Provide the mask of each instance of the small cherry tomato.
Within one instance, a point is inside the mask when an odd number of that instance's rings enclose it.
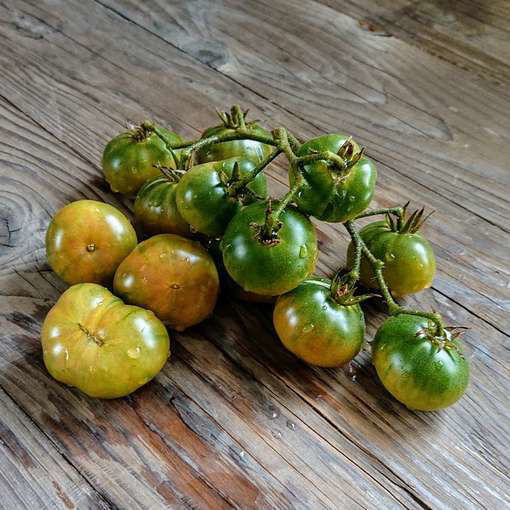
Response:
[[[325,367],[336,367],[346,364],[356,356],[362,347],[365,331],[365,324],[364,315],[359,304],[343,304],[332,295],[330,279],[314,277],[307,279],[290,292],[279,297],[274,310],[273,320],[276,331],[284,346],[294,354],[309,364]]]
[[[51,221],[46,234],[46,253],[49,264],[58,276],[67,283],[72,284],[85,282],[106,284],[110,282],[118,266],[137,244],[137,238],[136,233],[126,216],[109,204],[91,200],[80,200],[71,203],[59,210]]]
[[[398,400],[411,409],[430,411],[446,407],[457,401],[464,393],[469,381],[469,365],[462,352],[458,341],[450,331],[446,330],[442,337],[436,337],[434,324],[426,318],[405,314],[389,317],[378,330],[372,345],[373,363],[384,387]]]
[[[193,167],[181,178],[177,187],[177,206],[182,217],[197,231],[211,237],[220,237],[224,232],[229,222],[238,211],[243,202],[253,201],[254,197],[265,198],[267,194],[267,182],[264,173],[260,172],[244,190],[240,189],[238,193],[234,192],[237,181],[250,175],[256,166],[253,161],[246,159],[230,159],[202,164]],[[238,168],[238,175],[233,177],[233,170],[237,162]]]
[[[187,237],[191,236],[190,226],[181,215],[178,210],[176,202],[176,190],[178,182],[165,176],[160,176],[147,181],[140,189],[134,203],[134,215],[137,222],[145,233],[151,235],[162,233],[171,233]]]
[[[223,160],[233,158],[249,159],[255,162],[259,162],[266,158],[273,150],[272,146],[256,140],[246,139],[242,139],[211,144],[198,149],[196,153],[196,161],[199,163],[204,163]],[[217,135],[235,134],[235,129],[240,127],[240,116],[246,115],[240,112],[236,112],[234,107],[230,113],[223,113],[219,114],[223,124],[206,129],[202,134],[202,139]],[[258,126],[256,122],[247,122],[246,127],[247,131],[252,134],[271,138],[271,134],[266,130]]]
[[[314,270],[318,254],[315,228],[307,217],[291,206],[285,208],[279,218],[279,227],[275,235],[269,239],[265,239],[264,228],[267,206],[266,202],[258,202],[242,208],[234,217],[226,229],[221,246],[225,268],[234,281],[246,291],[264,295],[278,295],[292,290]],[[274,202],[273,207],[277,207],[279,202]]]
[[[142,126],[121,134],[112,139],[106,146],[102,158],[102,164],[104,175],[112,190],[134,198],[137,192],[146,181],[152,178],[161,176],[161,171],[155,166],[160,165],[172,168],[176,166],[174,155],[168,150],[164,141],[152,130],[142,125]],[[164,136],[168,143],[179,143],[183,140],[176,134],[160,127],[159,132]]]
[[[43,324],[41,334],[44,362],[49,372],[56,380],[75,387],[91,397],[111,399],[128,395],[155,377],[163,367],[170,353],[169,349],[170,343],[169,336],[164,325],[152,312],[139,307],[126,305],[109,291],[100,285],[86,283],[74,285],[64,292],[48,314]]]
[[[417,231],[423,222],[409,226],[407,222],[390,221],[386,219],[368,224],[359,232],[361,237],[374,256],[384,262],[383,275],[388,287],[395,297],[399,297],[418,292],[431,286],[435,275],[436,262],[433,250],[428,240]],[[360,270],[360,283],[369,288],[379,288],[378,283],[368,260],[363,255]],[[354,247],[351,242],[348,251],[348,264],[352,266],[354,255]]]
[[[336,163],[323,160],[319,160],[304,164],[300,170],[292,166],[289,171],[289,181],[292,188],[297,178],[297,172],[301,172],[304,178],[304,184],[295,201],[299,209],[305,213],[327,222],[344,222],[352,219],[366,209],[373,197],[377,174],[376,168],[372,161],[362,155],[360,147],[354,142],[350,142],[347,136],[335,134],[329,134],[312,139],[300,146],[297,152],[298,157],[320,152],[329,151],[343,156],[349,169],[338,168]]]
[[[218,273],[211,257],[200,243],[172,234],[161,234],[150,238],[138,245],[119,266],[114,277],[114,291],[127,302],[152,310],[159,318],[174,329],[181,331],[207,318],[212,312],[216,303],[219,287]]]

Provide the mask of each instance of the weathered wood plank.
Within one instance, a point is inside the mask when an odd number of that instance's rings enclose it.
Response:
[[[6,94],[46,127],[68,144],[75,147],[91,161],[98,161],[104,140],[116,130],[112,115],[116,115],[119,123],[122,119],[145,116],[171,118],[176,128],[188,134],[190,123],[198,128],[208,122],[207,112],[209,108],[208,91],[213,87],[218,103],[226,104],[241,99],[257,112],[264,106],[264,114],[271,118],[274,125],[289,123],[308,136],[318,133],[316,128],[258,98],[247,90],[232,84],[226,86],[219,75],[193,63],[190,59],[111,13],[100,8],[88,9],[80,5],[75,9],[65,4],[59,16],[67,16],[64,23],[54,19],[55,14],[37,10],[31,17],[25,12],[26,23],[35,32],[43,30],[40,19],[33,16],[47,15],[60,30],[53,29],[43,40],[35,40],[9,31],[10,26],[6,25],[6,37],[13,41],[11,47],[23,49],[22,56],[13,55],[11,49],[5,65]],[[437,282],[439,290],[448,296],[448,288],[453,288],[458,302],[462,288],[462,301],[469,309],[501,330],[508,330],[508,289],[504,284],[504,276],[509,273],[506,265],[507,237],[497,227],[485,224],[484,220],[459,208],[431,192],[430,188],[421,184],[424,172],[413,178],[416,171],[391,159],[388,163],[381,161],[379,189],[385,205],[395,204],[386,198],[390,194],[399,203],[409,198],[438,210],[431,229],[443,254],[439,269],[444,270]],[[95,15],[93,47],[90,51],[83,47],[88,31],[73,21],[72,13],[83,11],[78,18]],[[101,121],[88,126],[85,119],[91,109],[99,119],[99,105],[110,113],[104,114]],[[48,108],[36,90],[45,90],[57,107]],[[123,69],[116,64],[127,58],[124,49],[128,44],[132,49],[128,61],[131,70]],[[167,97],[175,98],[173,104],[161,100],[155,91],[163,87]],[[154,71],[163,65],[168,67],[171,79]],[[113,25],[123,36],[111,37]],[[333,244],[330,252],[333,256],[339,249]],[[105,49],[101,58],[97,52],[103,45]],[[45,65],[53,65],[51,72],[45,71]],[[6,19],[13,18],[13,12],[6,12]],[[81,97],[77,109],[76,93]],[[323,230],[331,232],[330,227],[323,225]],[[480,261],[475,267],[471,262],[475,259]],[[67,61],[70,65],[57,65]],[[20,67],[26,75],[20,75]],[[332,261],[330,268],[338,264]]]
[[[0,388],[0,489],[2,496],[0,507],[7,509],[30,508],[64,508],[69,509],[82,508],[110,509],[108,502],[99,495],[76,470],[72,464],[65,459],[48,439],[18,407],[4,391]]]
[[[359,21],[361,27],[377,36],[395,36],[459,67],[469,70],[472,74],[504,86],[510,78],[510,36],[510,4],[504,0],[494,0],[487,2],[476,0],[462,0],[453,2],[446,0],[432,0],[416,2],[409,0],[357,0],[353,1],[333,0],[319,0],[319,3],[327,5],[339,13],[350,15]]]

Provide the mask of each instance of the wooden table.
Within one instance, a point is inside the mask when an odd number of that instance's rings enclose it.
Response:
[[[510,361],[509,189],[510,185],[510,3],[504,0],[413,1],[405,0],[261,0],[257,1],[7,0],[0,2],[0,328],[0,508],[240,508],[317,509],[392,508],[509,509]],[[125,127],[126,121],[150,118],[190,138],[215,121],[214,110],[239,102],[266,126],[286,125],[304,139],[325,132],[347,132],[363,144],[380,169],[374,208],[411,202],[436,210],[425,230],[437,253],[439,269],[432,289],[405,300],[408,305],[441,311],[448,322],[471,327],[464,336],[472,366],[472,381],[466,396],[450,409],[433,413],[411,412],[391,398],[376,379],[367,346],[348,370],[319,370],[304,365],[282,349],[272,328],[270,306],[244,304],[223,297],[211,319],[183,334],[173,334],[173,356],[156,380],[128,398],[112,401],[93,400],[52,380],[43,366],[39,338],[42,319],[66,286],[51,272],[45,258],[44,237],[50,217],[64,204],[84,197],[107,201],[128,211],[130,204],[111,194],[102,177],[99,158],[106,141]],[[330,274],[345,261],[347,238],[340,225],[320,224],[320,272]],[[269,168],[272,194],[282,195],[287,177],[283,162]],[[369,341],[385,316],[382,305],[366,306]]]

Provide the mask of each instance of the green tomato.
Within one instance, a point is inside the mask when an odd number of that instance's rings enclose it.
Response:
[[[112,190],[134,198],[137,192],[146,181],[152,178],[161,176],[161,171],[153,166],[157,164],[175,169],[176,164],[173,156],[167,148],[165,144],[157,134],[140,127],[133,130],[122,133],[114,138],[106,145],[102,159],[102,164],[104,175]],[[169,143],[179,143],[183,140],[176,134],[165,129],[158,128]]]
[[[91,200],[80,200],[71,203],[60,209],[51,220],[46,235],[46,253],[49,264],[55,273],[67,283],[72,284],[88,282],[93,283],[109,284],[118,266],[127,255],[134,249],[137,243],[136,233],[127,217],[114,207],[108,204]]]
[[[433,250],[429,242],[418,232],[394,232],[386,220],[371,223],[361,229],[360,236],[374,256],[384,262],[383,275],[388,287],[395,297],[399,297],[418,292],[431,286],[435,275],[436,263]],[[360,270],[360,281],[365,287],[377,289],[379,285],[368,260],[363,255]],[[351,267],[354,259],[354,247],[352,242],[348,249],[348,263]]]
[[[306,280],[293,290],[279,297],[274,310],[273,320],[276,331],[284,346],[290,351],[309,364],[325,367],[336,367],[346,364],[356,356],[362,347],[365,331],[365,324],[364,315],[359,304],[344,305],[336,301],[331,294],[331,281],[323,278],[311,278]]]
[[[304,179],[303,187],[297,195],[295,202],[301,211],[324,221],[331,222],[344,222],[352,219],[365,210],[372,200],[377,176],[376,166],[367,157],[361,157],[361,159],[351,167],[343,178],[339,170],[334,164],[321,159],[301,166]],[[349,137],[337,134],[329,134],[312,139],[300,146],[297,152],[297,156],[303,156],[317,152],[329,151],[337,153]],[[298,170],[292,166],[289,170],[289,181],[291,188],[296,181]],[[353,142],[355,152],[359,152],[359,146]]]
[[[228,224],[241,207],[239,197],[229,196],[228,184],[222,181],[222,173],[226,178],[231,178],[236,159],[232,159],[201,164],[193,167],[181,178],[177,187],[177,206],[182,217],[197,231],[211,237],[220,237],[224,232]],[[267,194],[267,182],[264,173],[260,172],[247,187],[249,191],[260,197],[265,198]],[[240,178],[246,177],[251,174],[256,165],[252,160],[242,159],[238,161],[240,169]]]
[[[44,362],[49,372],[56,380],[75,387],[91,397],[106,398],[115,398],[128,395],[155,377],[163,367],[170,353],[170,341],[166,328],[152,312],[135,306],[126,305],[109,291],[100,285],[86,283],[74,285],[64,292],[48,314],[43,324],[41,334]]]
[[[273,150],[272,146],[258,141],[247,139],[242,139],[212,144],[198,149],[196,153],[196,162],[203,163],[217,161],[233,158],[238,158],[249,159],[257,163],[269,156]],[[235,130],[223,125],[219,125],[206,129],[202,134],[201,139],[217,135],[234,134]],[[247,126],[248,131],[253,134],[271,137],[271,134],[266,130],[252,123]]]
[[[191,230],[189,225],[179,212],[176,202],[176,195],[177,183],[164,176],[160,176],[146,182],[138,192],[134,205],[134,215],[137,222],[141,227],[144,233],[151,235],[163,233],[171,233],[181,235],[187,237],[191,237]]]
[[[435,337],[431,333],[434,327],[432,322],[425,318],[406,314],[401,314],[387,319],[379,329],[372,344],[373,362],[380,380],[387,390],[398,400],[411,409],[430,411],[446,407],[457,401],[464,393],[469,381],[469,365],[462,353],[459,344],[447,330],[443,339]]]
[[[314,270],[318,254],[316,233],[314,227],[308,218],[291,206],[284,209],[279,218],[281,225],[276,238],[269,242],[261,238],[260,233],[265,221],[266,202],[258,202],[242,208],[234,217],[227,227],[222,242],[223,261],[227,271],[234,281],[246,291],[264,295],[278,295],[292,290]],[[272,207],[277,208],[278,203],[274,203]]]

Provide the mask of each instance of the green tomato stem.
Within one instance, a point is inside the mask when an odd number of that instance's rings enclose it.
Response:
[[[276,232],[279,226],[278,221],[280,215],[287,206],[293,199],[301,187],[303,179],[301,175],[301,177],[297,179],[293,187],[289,189],[287,193],[279,202],[277,207],[273,210],[269,210],[269,212],[266,216],[266,219],[263,230],[264,236],[265,238],[270,239],[274,237],[275,230]]]
[[[360,214],[353,219],[357,220],[363,218],[377,215],[381,215],[392,214],[398,217],[402,217],[404,211],[402,207],[394,207],[392,208],[386,208],[376,209],[364,212]]]
[[[241,179],[236,182],[233,182],[229,189],[229,196],[236,196],[241,191],[256,178],[258,174],[264,170],[274,159],[280,155],[282,151],[278,148],[277,148],[256,166],[250,174]]]
[[[354,244],[361,246],[361,250],[371,265],[378,282],[382,296],[387,304],[389,315],[406,314],[420,316],[430,320],[436,325],[436,335],[441,337],[445,335],[441,315],[434,312],[426,312],[418,310],[407,309],[397,304],[393,298],[389,290],[382,273],[384,262],[374,256],[368,248],[355,228],[352,221],[344,222],[344,226],[349,233]]]
[[[318,153],[304,155],[297,158],[297,162],[302,165],[308,163],[320,160],[323,160],[332,162],[339,168],[344,172],[348,169],[346,162],[342,157],[330,151],[326,151]]]
[[[208,145],[229,141],[248,139],[261,142],[262,143],[274,146],[278,145],[272,137],[260,134],[255,134],[246,129],[238,128],[232,133],[226,133],[222,135],[215,135],[202,139],[189,141],[170,145],[174,150],[178,149],[187,148],[191,150],[195,150]]]

